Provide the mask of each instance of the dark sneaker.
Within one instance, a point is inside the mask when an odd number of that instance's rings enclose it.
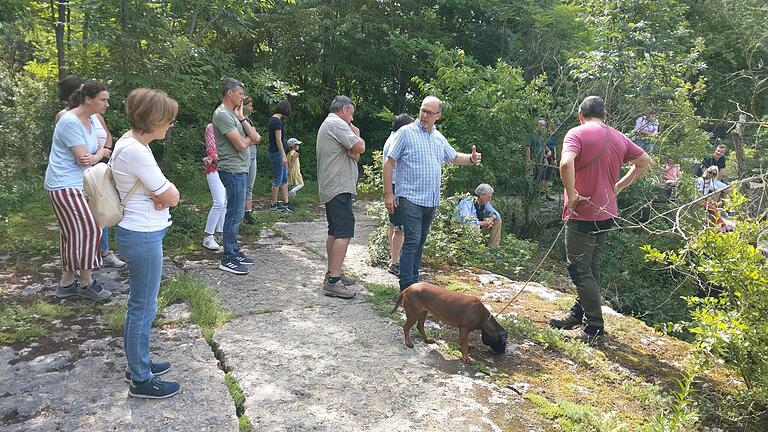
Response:
[[[66,298],[79,295],[79,284],[77,280],[74,280],[71,284],[66,286],[62,286],[58,283],[55,292],[56,297],[61,298]]]
[[[400,271],[399,267],[399,263],[390,263],[387,269],[389,273],[390,273],[396,276],[399,276],[399,271]]]
[[[352,291],[345,287],[341,280],[340,280],[333,284],[329,282],[327,278],[325,278],[323,286],[323,293],[328,296],[341,298],[348,299],[352,298],[357,294],[353,291]]]
[[[163,381],[156,377],[154,377],[142,383],[131,381],[129,388],[129,395],[133,397],[152,399],[162,399],[170,397],[174,395],[179,391],[180,387],[178,383],[170,381]]]
[[[571,313],[569,312],[559,318],[552,318],[548,321],[551,327],[557,329],[572,329],[577,327],[582,324],[582,319],[576,317]]]
[[[89,299],[98,301],[102,301],[106,300],[110,298],[112,294],[111,292],[103,288],[99,281],[94,279],[90,284],[84,287],[80,287],[78,290],[78,296]]]
[[[253,216],[252,211],[246,211],[243,218],[243,222],[250,225],[255,224],[256,221],[255,220]]]
[[[271,210],[278,212],[282,212],[284,211],[284,207],[282,203],[283,202],[275,202],[277,203],[273,203],[270,207]]]
[[[240,264],[245,265],[253,265],[254,261],[250,258],[249,258],[242,252],[238,252],[238,254],[235,258]]]
[[[243,265],[239,263],[236,259],[229,261],[221,261],[220,266],[219,264],[219,269],[235,274],[240,275],[244,275],[249,272],[247,268]]]
[[[343,273],[340,274],[341,281],[344,286],[350,286],[355,284],[356,283],[356,279],[352,277],[347,276]],[[330,273],[327,271],[325,275],[325,279],[326,283],[328,281],[330,277]]]
[[[164,374],[168,372],[171,368],[171,362],[164,362],[154,363],[150,360],[150,369],[153,376],[159,376]],[[131,381],[131,372],[129,367],[126,367],[125,374],[125,382],[130,383]]]
[[[284,207],[287,211],[288,212],[293,212],[295,211],[294,206],[289,203],[285,203],[284,206]]]
[[[571,330],[564,330],[563,333],[565,336],[571,339],[580,341],[590,346],[601,348],[604,348],[606,339],[605,332],[599,331],[595,334],[590,334],[586,332],[582,329],[575,329]]]

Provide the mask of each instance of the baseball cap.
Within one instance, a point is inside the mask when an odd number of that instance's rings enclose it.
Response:
[[[288,138],[287,144],[288,146],[292,146],[301,144],[303,143],[296,138],[290,138],[289,140]]]

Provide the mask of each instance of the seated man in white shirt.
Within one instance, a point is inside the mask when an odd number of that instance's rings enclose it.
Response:
[[[461,200],[458,205],[457,216],[460,222],[466,224],[471,225],[483,230],[488,230],[490,234],[488,245],[492,247],[498,247],[500,243],[502,230],[502,221],[499,212],[495,210],[491,203],[494,191],[490,185],[484,183],[479,185],[471,195]]]

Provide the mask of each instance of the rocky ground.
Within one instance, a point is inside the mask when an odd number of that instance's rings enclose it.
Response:
[[[244,247],[257,262],[249,276],[237,276],[218,271],[215,255],[167,260],[167,273],[186,272],[207,281],[233,319],[218,329],[209,345],[196,325],[181,323],[167,324],[153,331],[153,355],[173,362],[173,369],[167,376],[182,383],[181,394],[167,400],[155,401],[129,398],[123,376],[125,365],[120,338],[107,328],[108,323],[98,307],[71,300],[58,301],[53,295],[56,263],[37,276],[20,277],[14,271],[3,274],[2,297],[17,302],[44,301],[83,308],[75,318],[52,319],[47,334],[0,348],[0,428],[5,431],[98,430],[177,430],[181,431],[238,430],[236,409],[225,385],[224,370],[236,378],[245,397],[243,412],[257,431],[447,431],[543,430],[536,420],[519,409],[524,400],[513,389],[489,383],[484,374],[439,349],[439,344],[427,345],[417,339],[415,350],[404,347],[400,324],[373,312],[364,283],[396,284],[396,279],[383,270],[365,265],[367,235],[375,225],[359,206],[357,234],[346,260],[349,271],[360,277],[356,299],[344,300],[323,296],[320,287],[325,269],[324,249],[325,221],[281,224]],[[124,304],[127,297],[126,271],[105,268],[98,277],[117,294],[111,304]],[[185,321],[185,306],[175,305],[166,310],[166,320]],[[473,340],[478,354],[485,350],[475,334]],[[483,352],[491,367],[495,357]]]

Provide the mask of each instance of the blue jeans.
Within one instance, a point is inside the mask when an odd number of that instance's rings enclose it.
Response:
[[[135,381],[145,381],[151,378],[149,349],[151,329],[157,310],[157,299],[160,286],[163,264],[162,241],[167,229],[153,232],[141,232],[129,230],[119,226],[115,227],[115,239],[122,258],[126,261],[129,274],[129,285],[130,291],[127,304],[123,343],[125,355],[131,371],[131,379]]]
[[[233,260],[239,251],[237,247],[237,238],[239,230],[244,214],[244,205],[248,172],[231,173],[219,170],[219,177],[226,191],[227,205],[223,228],[223,233],[224,249],[221,260],[223,264]]]
[[[274,176],[272,184],[274,186],[280,186],[287,183],[288,179],[288,173],[287,166],[282,164],[282,156],[280,152],[269,152],[268,157],[273,169]]]
[[[109,250],[109,228],[103,228],[102,231],[102,236],[100,246],[100,250],[101,252],[105,252]]]
[[[434,207],[426,207],[415,204],[400,196],[398,205],[399,205],[402,217],[404,236],[404,240],[400,256],[400,263],[399,284],[401,291],[411,285],[419,281],[419,271],[424,247],[432,220],[433,220],[436,208]]]

